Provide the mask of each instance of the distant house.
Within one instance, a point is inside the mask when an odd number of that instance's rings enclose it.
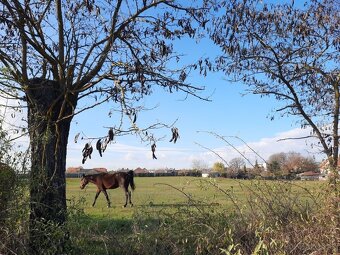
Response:
[[[97,172],[104,172],[105,173],[109,171],[105,168],[100,167],[98,168],[93,168],[92,170],[96,171]]]
[[[158,169],[153,171],[156,175],[159,174],[165,174],[169,172],[165,169]]]
[[[67,168],[66,173],[66,177],[81,177],[83,174],[88,175],[93,174],[104,173],[108,172],[106,168],[104,168],[98,167],[100,168],[84,169],[84,168],[80,166],[81,167],[71,167]]]
[[[320,165],[320,172],[325,176],[327,176],[331,174],[330,170],[329,161],[327,160],[325,160],[321,162]],[[339,175],[340,173],[340,159],[338,162],[337,168]]]
[[[150,172],[145,168],[141,168],[139,167],[134,170],[134,174],[145,174]]]
[[[78,173],[83,170],[83,167],[81,166],[77,167],[68,167],[66,170],[66,174],[69,174]]]
[[[79,176],[84,175],[82,174],[89,175],[103,173],[107,173],[107,169],[105,168],[93,168],[91,169],[82,169],[78,174]]]
[[[322,174],[316,172],[310,171],[306,171],[308,172],[304,172],[297,175],[302,180],[319,180],[322,176]]]
[[[180,176],[184,176],[188,175],[189,170],[181,169],[179,170],[177,170],[177,175]]]
[[[218,172],[210,172],[209,175],[210,177],[215,178],[219,177],[222,175]]]
[[[117,172],[127,172],[131,170],[128,168],[121,168],[114,171]]]
[[[220,173],[216,172],[211,172],[206,171],[202,172],[202,177],[205,178],[209,177],[213,178],[220,177]]]
[[[258,163],[258,167],[263,169],[263,171],[268,171],[267,165],[268,164],[264,162],[262,163]]]

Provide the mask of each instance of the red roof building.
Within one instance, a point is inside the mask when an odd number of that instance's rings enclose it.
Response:
[[[135,169],[134,172],[136,174],[149,173],[149,171],[145,168],[141,168],[139,167]]]
[[[310,171],[306,171],[308,172],[304,172],[300,174],[297,175],[302,179],[300,180],[319,180],[322,175],[322,174],[316,172]]]

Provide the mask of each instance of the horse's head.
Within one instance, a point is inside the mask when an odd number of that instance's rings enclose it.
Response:
[[[83,174],[81,180],[80,185],[80,189],[84,189],[85,187],[89,182],[88,178]]]

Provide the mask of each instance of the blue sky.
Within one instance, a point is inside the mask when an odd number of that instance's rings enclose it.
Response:
[[[111,143],[101,159],[97,151],[94,151],[92,159],[88,159],[82,167],[86,168],[97,167],[105,167],[112,171],[121,168],[130,168],[145,167],[149,169],[168,168],[191,168],[196,160],[209,167],[215,162],[222,161],[209,150],[215,151],[228,162],[233,158],[241,156],[224,142],[205,132],[196,132],[201,131],[213,132],[222,136],[238,136],[245,141],[266,160],[272,153],[295,151],[305,155],[314,156],[319,160],[321,156],[317,154],[303,140],[276,141],[283,138],[296,137],[307,134],[310,130],[301,130],[295,119],[275,115],[274,122],[269,118],[279,103],[269,97],[262,98],[258,95],[246,94],[246,86],[240,83],[230,83],[222,73],[211,73],[206,77],[202,76],[197,73],[193,73],[187,78],[192,85],[203,85],[207,88],[202,95],[210,96],[211,102],[202,101],[194,97],[178,93],[170,94],[161,89],[156,89],[152,95],[144,99],[143,104],[148,108],[158,106],[154,110],[142,113],[138,118],[140,124],[158,122],[171,123],[177,119],[175,126],[179,128],[180,138],[176,144],[168,143],[171,137],[170,130],[164,129],[157,132],[159,136],[166,135],[165,139],[158,142],[156,152],[157,160],[153,160],[149,144],[143,143],[134,135],[118,137],[112,145]],[[68,151],[67,167],[81,165],[81,151],[86,141],[79,141],[75,144],[73,140],[76,133],[80,132],[89,137],[100,137],[108,131],[104,127],[116,125],[112,119],[108,118],[109,105],[106,104],[75,117],[71,128]],[[184,40],[177,43],[176,47],[178,52],[186,54],[182,62],[184,63],[196,60],[200,57],[212,56],[219,50],[206,39],[197,44],[189,40]],[[253,162],[261,159],[249,151],[240,140],[231,138],[227,139]],[[95,147],[95,140],[91,143]]]
[[[274,122],[268,118],[279,104],[276,100],[246,93],[246,87],[240,83],[230,83],[222,73],[209,73],[207,77],[202,76],[197,73],[193,73],[187,78],[192,85],[203,85],[207,88],[202,94],[210,97],[210,102],[200,100],[194,97],[178,93],[170,94],[161,89],[156,89],[152,95],[144,99],[143,103],[145,107],[150,108],[157,106],[154,110],[145,112],[138,116],[139,123],[143,126],[157,122],[161,122],[170,124],[177,120],[175,125],[179,128],[180,138],[176,144],[170,143],[171,134],[169,129],[162,129],[157,132],[159,136],[167,135],[162,141],[157,142],[156,155],[159,159],[153,160],[149,144],[143,143],[134,135],[118,137],[113,144],[112,142],[101,158],[96,150],[92,153],[92,159],[88,159],[82,166],[82,149],[88,140],[80,140],[75,144],[74,137],[78,132],[82,132],[82,136],[97,137],[105,135],[107,131],[106,127],[115,125],[114,118],[109,118],[110,104],[104,104],[74,117],[71,127],[68,145],[67,167],[83,166],[84,168],[105,167],[109,170],[124,168],[134,169],[138,167],[145,167],[149,169],[170,168],[192,168],[194,162],[198,162],[208,167],[222,160],[211,151],[215,151],[227,162],[236,157],[241,157],[238,153],[224,142],[205,132],[196,132],[201,131],[213,132],[222,136],[237,136],[241,138],[266,160],[272,153],[295,151],[304,155],[315,156],[317,160],[321,160],[322,156],[312,149],[302,140],[292,140],[277,142],[281,138],[296,137],[308,135],[309,130],[301,130],[295,119],[288,118],[275,115]],[[216,53],[216,47],[206,40],[198,44],[186,40],[180,42],[177,46],[186,56],[185,61],[195,60]],[[252,161],[258,160],[261,164],[262,160],[253,153],[238,139],[230,138],[227,140]],[[1,114],[5,113],[6,123],[18,124],[24,116],[17,113],[14,119],[9,112],[4,112],[0,109]],[[28,137],[23,137],[17,141],[28,146]],[[96,139],[91,144],[95,146]]]
[[[78,132],[82,132],[82,136],[94,137],[103,136],[108,131],[104,127],[115,125],[114,118],[109,118],[110,104],[105,104],[76,116],[72,122],[68,144],[67,167],[74,167],[82,165],[84,168],[105,167],[110,170],[115,170],[121,168],[130,168],[145,167],[149,169],[168,168],[191,168],[196,160],[209,167],[221,160],[215,154],[203,147],[205,147],[218,153],[227,162],[236,157],[241,157],[238,153],[224,142],[205,132],[196,132],[201,131],[213,132],[222,136],[238,136],[248,143],[256,152],[266,159],[273,153],[294,151],[311,156],[315,156],[317,160],[321,160],[322,156],[314,151],[302,140],[277,141],[283,138],[305,136],[310,130],[301,130],[295,119],[275,115],[275,121],[269,119],[279,102],[271,98],[262,98],[256,95],[246,94],[246,86],[240,83],[230,83],[223,73],[210,73],[205,77],[195,73],[191,73],[187,80],[194,85],[201,85],[207,87],[202,96],[210,96],[211,102],[202,101],[194,97],[178,93],[170,94],[161,89],[155,89],[152,95],[144,99],[143,103],[148,109],[157,106],[154,110],[142,113],[138,117],[138,124],[142,126],[156,122],[171,123],[177,120],[176,125],[179,129],[180,137],[176,144],[169,143],[171,136],[169,128],[157,131],[160,136],[167,135],[164,139],[158,142],[156,152],[158,159],[153,161],[149,144],[140,142],[138,138],[132,135],[117,138],[114,143],[110,144],[101,158],[97,151],[93,152],[92,159],[88,159],[84,165],[81,164],[82,156],[82,149],[87,141],[74,142],[74,137]],[[199,58],[212,57],[218,53],[218,48],[206,39],[202,39],[198,44],[189,39],[176,41],[174,48],[179,54],[184,54],[181,64],[196,62]],[[227,140],[248,157],[250,161],[261,160],[237,139],[230,138]],[[13,123],[20,121],[20,115],[9,121]],[[21,140],[27,143],[27,137]],[[91,143],[95,147],[95,140]]]

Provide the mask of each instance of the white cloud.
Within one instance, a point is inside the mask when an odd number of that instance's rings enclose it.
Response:
[[[193,160],[199,160],[204,161],[207,165],[212,166],[214,162],[222,160],[212,152],[204,149],[196,145],[191,148],[187,148],[171,147],[164,147],[158,146],[156,152],[157,160],[153,160],[151,151],[149,146],[134,146],[117,143],[109,145],[102,158],[98,155],[97,151],[93,151],[93,158],[87,160],[83,166],[84,168],[101,167],[105,167],[111,170],[124,167],[132,168],[143,167],[150,169],[164,168],[164,167],[180,169],[181,168],[191,168]],[[320,150],[311,148],[304,139],[288,139],[286,138],[294,138],[303,137],[309,135],[310,130],[297,128],[279,133],[271,137],[263,138],[258,141],[248,141],[247,144],[263,158],[266,159],[274,153],[295,151],[307,156],[315,156],[318,161],[324,156],[318,153]],[[222,141],[216,139],[219,145],[210,149],[214,151],[227,162],[236,157],[242,157],[237,151]],[[81,165],[81,151],[82,149],[80,144],[74,145],[69,146],[67,162],[67,166],[77,166]],[[260,164],[262,159],[254,153],[245,145],[238,140],[230,138],[229,142],[231,143],[253,163],[257,159]],[[287,139],[283,140],[279,141],[281,139]]]
[[[316,160],[320,160],[325,156],[320,152],[320,148],[312,147],[311,144],[318,141],[315,139],[291,139],[294,138],[299,138],[308,136],[310,133],[310,129],[302,129],[296,128],[288,131],[279,133],[272,137],[263,138],[258,141],[253,141],[247,142],[247,146],[243,143],[240,144],[239,140],[230,138],[229,142],[233,144],[239,144],[236,148],[240,153],[227,144],[223,147],[215,148],[214,151],[216,152],[227,162],[236,157],[242,157],[241,153],[253,163],[257,160],[260,164],[263,160],[260,158],[268,159],[270,155],[277,153],[284,152],[290,152],[292,151],[300,153],[305,156],[312,156],[316,158]],[[209,152],[200,155],[199,157],[204,158],[204,156],[210,165],[217,161],[221,161],[221,159],[213,153]],[[253,149],[256,153],[252,152]],[[250,150],[248,146],[251,148]]]

